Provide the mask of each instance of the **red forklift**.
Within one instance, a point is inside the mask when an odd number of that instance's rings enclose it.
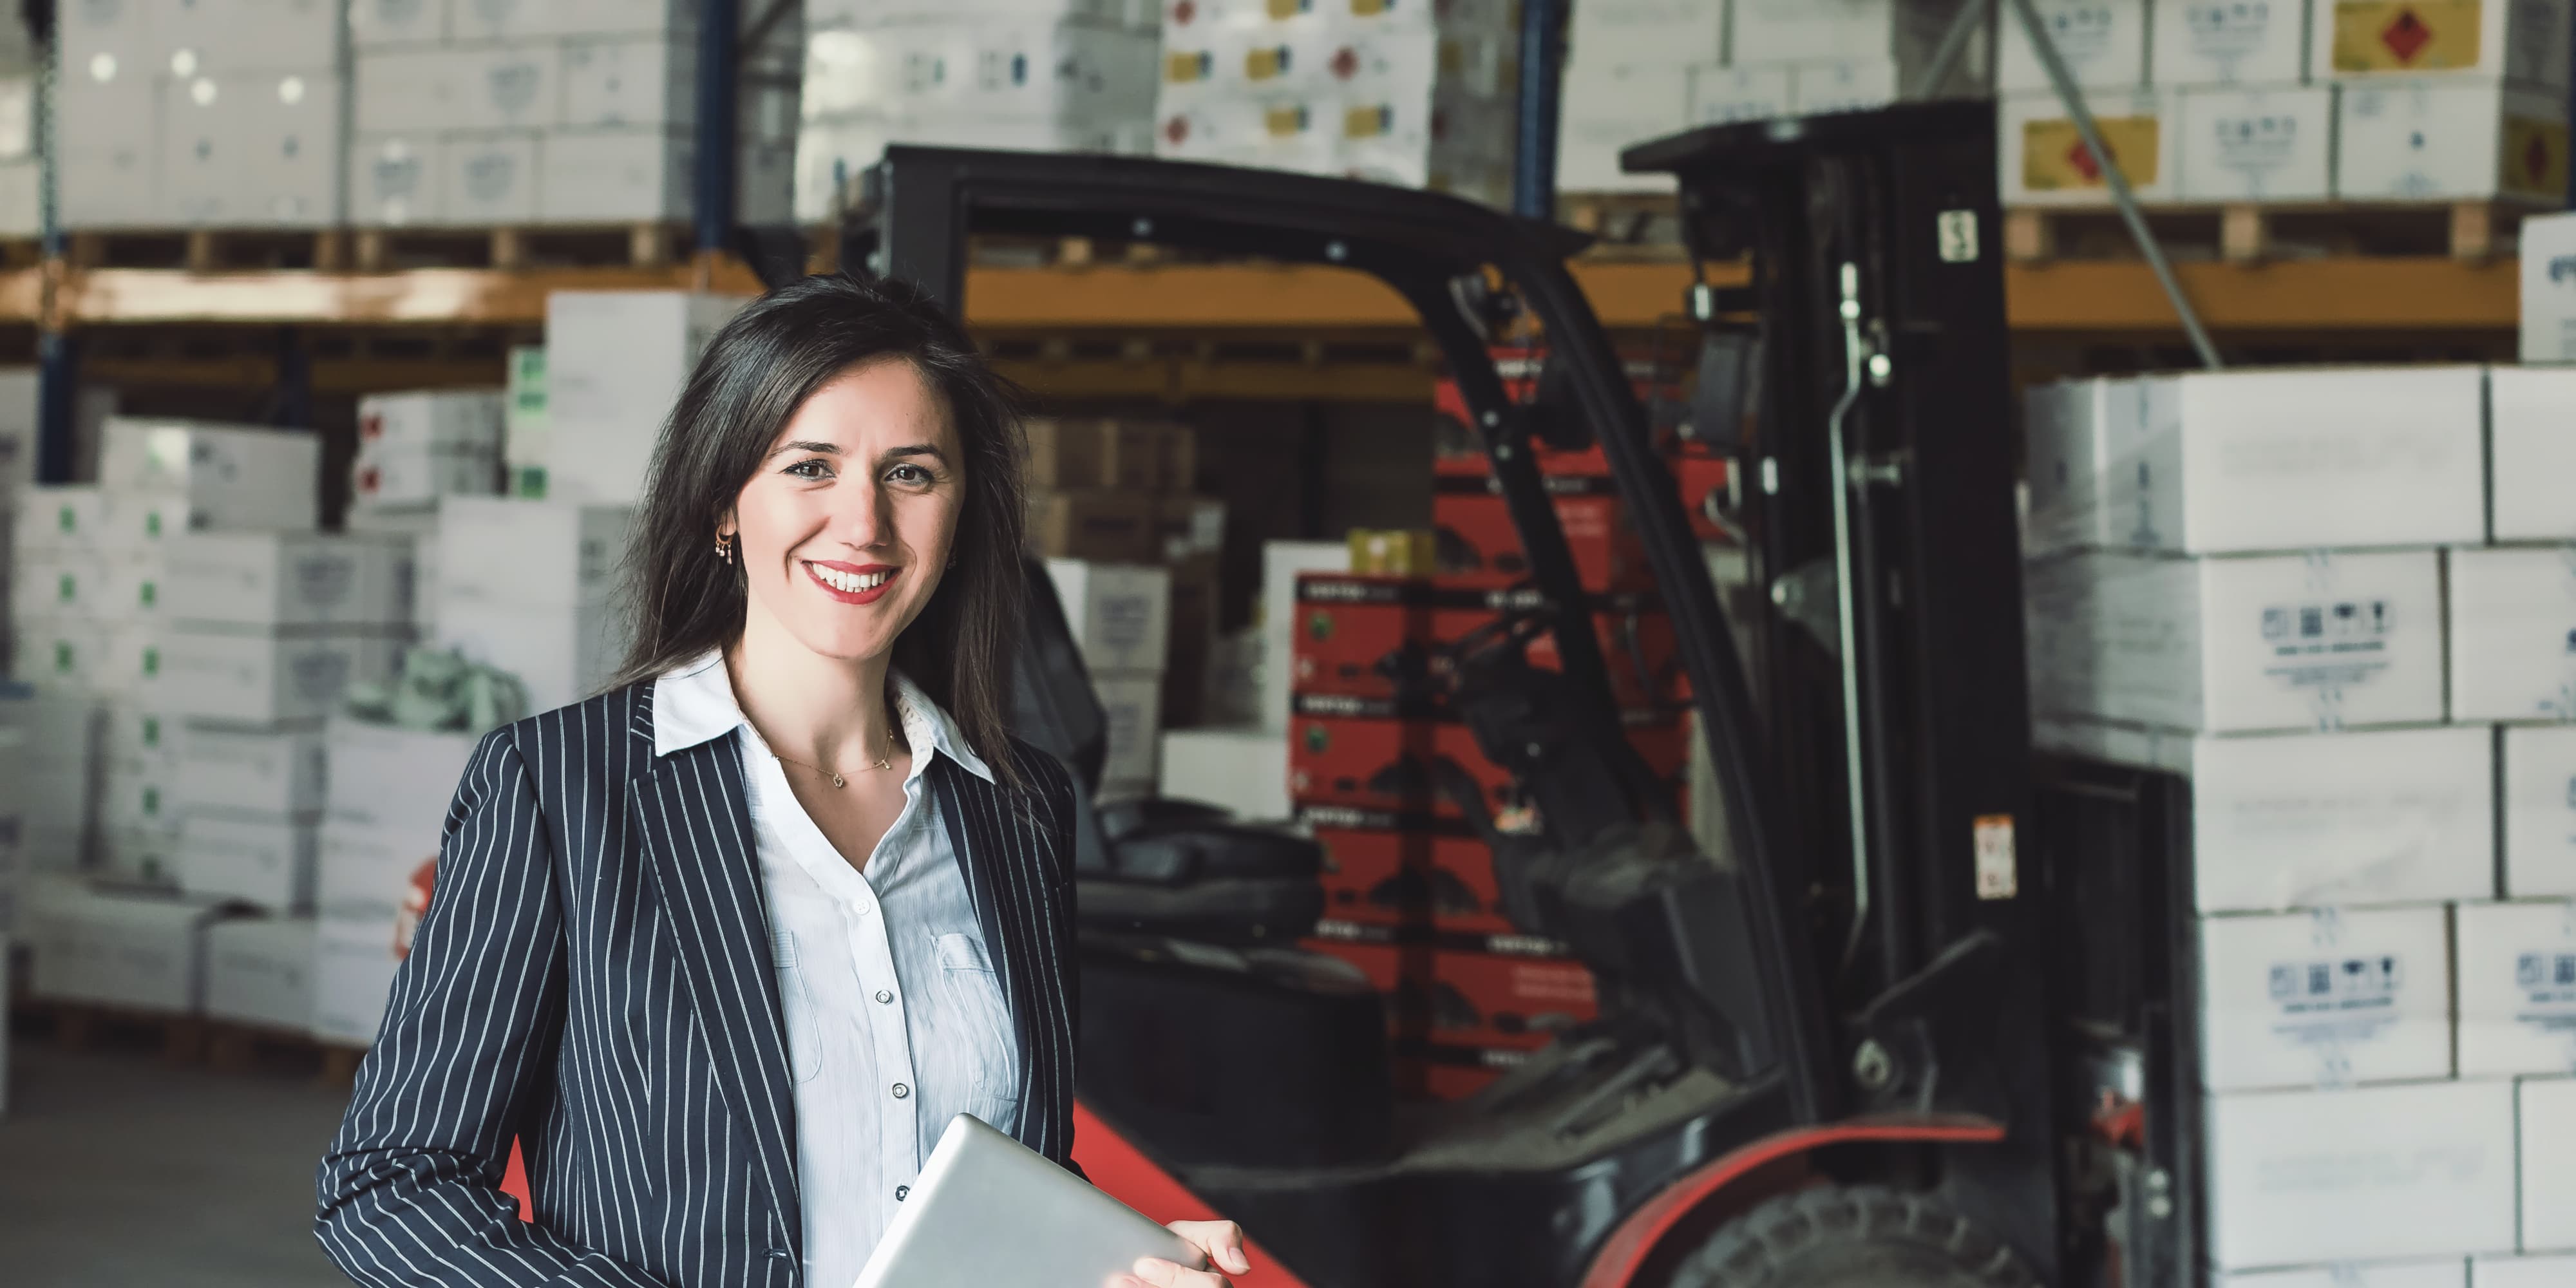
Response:
[[[1694,283],[1678,303],[1697,350],[1687,399],[1649,412],[1567,266],[1583,235],[1442,196],[1350,181],[1149,160],[891,147],[844,229],[844,264],[915,281],[973,323],[965,255],[970,235],[1076,236],[1373,274],[1414,307],[1463,395],[1527,559],[1523,605],[1420,671],[1531,806],[1506,826],[1444,779],[1490,849],[1503,902],[1523,931],[1568,946],[1596,978],[1600,1012],[1465,1101],[1396,1104],[1378,998],[1293,941],[1321,912],[1312,842],[1181,801],[1086,807],[1080,846],[1083,1133],[1252,1232],[1262,1251],[1313,1288],[1956,1287],[2073,1283],[2181,1284],[2195,1263],[2179,1176],[2194,1126],[2142,1111],[2188,1062],[2187,1042],[2148,1033],[2181,979],[2152,934],[2067,947],[2047,938],[2074,898],[2115,921],[2137,889],[2060,891],[2042,855],[2027,717],[1992,106],[1952,102],[1700,130],[1631,149],[1628,168],[1675,175]],[[1623,734],[1585,593],[1534,458],[1542,448],[1602,455],[1671,619],[1724,825],[1704,848]],[[1041,576],[1018,693],[1021,731],[1097,783],[1103,718]],[[1676,432],[1732,459],[1735,484],[1710,516],[1741,537],[1752,577],[1731,621],[1654,436]],[[2132,844],[2172,801],[2150,785],[2094,780],[2051,789],[2120,805]],[[1546,376],[1513,393],[1490,355],[1506,334],[1543,352]],[[1527,645],[1552,635],[1560,666],[1532,667]],[[1721,285],[1716,266],[1742,263],[1750,282]]]

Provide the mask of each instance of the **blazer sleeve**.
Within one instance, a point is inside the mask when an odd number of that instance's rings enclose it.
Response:
[[[1077,853],[1075,787],[1069,770],[1052,756],[1036,755],[1026,758],[1034,763],[1044,785],[1043,795],[1048,804],[1051,850],[1056,862],[1052,877],[1055,888],[1053,903],[1056,914],[1055,942],[1064,946],[1064,956],[1057,971],[1073,1027],[1075,1055],[1079,1058],[1081,1004],[1080,989],[1081,967],[1078,948],[1076,857]],[[1071,1155],[1075,1127],[1067,1107],[1065,1168],[1088,1181],[1088,1175]]]
[[[351,1104],[319,1170],[316,1236],[331,1260],[361,1285],[452,1288],[651,1288],[652,1277],[519,1219],[514,1202],[498,1190],[513,1141],[545,1095],[565,1008],[565,946],[549,839],[525,763],[507,729],[486,736],[471,759],[445,826],[430,904],[394,982],[380,1035],[360,1067]]]

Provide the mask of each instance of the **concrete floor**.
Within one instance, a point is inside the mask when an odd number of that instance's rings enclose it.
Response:
[[[192,1288],[316,1288],[350,1283],[323,1258],[311,1234],[315,1165],[340,1117],[345,1095],[288,1072],[221,1074],[201,1068],[174,1068],[140,1052],[68,1053],[39,1040],[12,1042],[8,1111],[0,1120],[0,1283],[15,1288],[129,1288],[141,1285],[188,1285]]]

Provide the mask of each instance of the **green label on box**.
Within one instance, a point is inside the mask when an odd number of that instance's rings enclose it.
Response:
[[[77,596],[77,586],[75,576],[67,573],[58,577],[58,599],[62,602],[72,602]]]
[[[145,650],[143,658],[143,672],[147,677],[157,675],[159,658],[157,647],[150,647]]]
[[[157,787],[147,786],[144,788],[142,805],[145,813],[157,815],[159,811],[159,796]]]
[[[157,594],[157,585],[149,580],[141,584],[139,599],[142,607],[149,608],[155,605]]]
[[[147,513],[145,527],[147,537],[158,539],[162,534],[162,522],[160,513],[156,510]]]
[[[1327,749],[1329,742],[1329,734],[1325,727],[1320,725],[1310,725],[1306,731],[1304,740],[1310,753],[1321,753]]]
[[[517,495],[524,499],[544,500],[547,492],[547,473],[544,466],[527,466],[519,469],[516,484]]]
[[[146,716],[143,722],[143,741],[147,747],[158,747],[160,740],[160,731],[157,717]]]
[[[72,645],[68,642],[58,641],[55,646],[55,668],[58,672],[69,673],[76,669],[75,665],[76,659]]]
[[[75,532],[77,528],[76,512],[69,506],[63,506],[58,511],[58,530],[67,533]]]

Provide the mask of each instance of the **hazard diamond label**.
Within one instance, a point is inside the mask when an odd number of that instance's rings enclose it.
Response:
[[[2394,55],[2400,64],[2410,64],[2433,39],[2433,33],[2413,8],[2400,9],[2396,17],[2383,28],[2380,34],[2381,43]]]

